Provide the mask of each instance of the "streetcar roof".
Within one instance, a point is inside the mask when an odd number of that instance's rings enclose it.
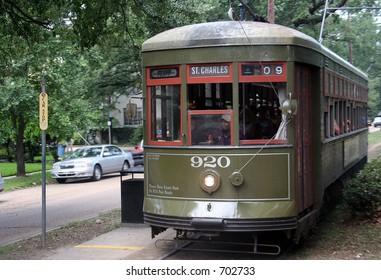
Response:
[[[260,22],[245,21],[241,22],[237,21],[223,21],[219,22],[211,22],[188,25],[171,29],[158,34],[147,40],[143,43],[142,48],[143,52],[147,51],[165,49],[174,49],[196,47],[209,47],[218,45],[222,46],[249,45],[277,44],[281,45],[294,44],[308,45],[312,48],[320,49],[320,44],[315,40],[308,36],[296,30],[279,25]]]
[[[366,74],[322,45],[316,40],[309,36],[297,30],[280,25],[260,22],[246,21],[222,21],[218,22],[211,22],[188,25],[171,29],[158,34],[145,41],[142,46],[142,52],[194,48],[223,46],[262,45],[294,45],[312,49],[322,53],[346,67],[350,68],[365,79],[367,79]]]

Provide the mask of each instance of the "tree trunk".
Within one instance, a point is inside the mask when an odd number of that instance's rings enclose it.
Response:
[[[15,155],[14,150],[15,152],[14,142],[10,139],[8,139],[7,142],[6,146],[7,156],[7,160],[8,162],[12,162],[15,158]]]
[[[21,177],[26,175],[25,165],[24,150],[24,140],[25,122],[23,117],[19,116],[17,119],[17,124],[16,145],[16,156],[17,168],[17,172],[16,177]]]

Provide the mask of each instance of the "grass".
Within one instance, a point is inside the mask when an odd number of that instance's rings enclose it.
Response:
[[[25,166],[27,176],[23,177],[5,178],[11,176],[15,176],[17,173],[17,164],[12,162],[11,163],[7,162],[0,162],[0,171],[2,175],[5,179],[5,185],[4,192],[11,191],[17,189],[24,188],[36,185],[42,185],[42,162],[36,163],[26,163]],[[46,170],[50,170],[52,167],[53,157],[47,155],[46,164]],[[50,172],[46,172],[46,183],[51,183],[55,181],[51,176]],[[35,157],[35,161],[41,161],[41,157]]]
[[[368,145],[373,145],[381,142],[381,130],[376,132],[370,133],[368,135]]]
[[[3,177],[11,176],[15,176],[17,173],[17,164],[15,163],[0,163],[0,170],[2,174]],[[26,173],[41,172],[42,168],[42,163],[26,163],[25,165]],[[52,167],[52,163],[51,162],[47,162],[46,164],[46,168],[49,169],[53,168]]]
[[[37,172],[39,173],[28,174],[27,176],[23,177],[17,177],[13,178],[5,179],[5,185],[4,192],[11,191],[18,189],[25,188],[38,185],[42,185],[42,172]],[[46,172],[46,184],[52,183],[56,181],[55,180],[51,178],[51,176],[50,172]]]
[[[328,260],[332,259],[341,260],[359,259],[366,260],[381,260],[381,246],[380,239],[381,233],[380,220],[379,216],[372,220],[363,220],[357,219],[351,216],[344,202],[340,202],[335,208],[331,210],[328,214],[309,235],[301,243],[301,244],[282,256],[285,259],[314,260],[312,259]]]

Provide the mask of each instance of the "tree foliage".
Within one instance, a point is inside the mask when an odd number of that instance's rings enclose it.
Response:
[[[234,18],[238,19],[240,4],[246,8],[246,20],[267,20],[267,1],[250,0],[161,0],[0,0],[0,117],[4,120],[0,126],[0,143],[16,142],[17,158],[20,171],[17,175],[23,175],[23,141],[39,142],[38,109],[38,95],[41,90],[41,74],[45,75],[49,100],[49,123],[48,134],[49,146],[53,147],[60,141],[68,140],[76,132],[85,131],[91,128],[99,129],[105,126],[105,119],[107,112],[114,108],[116,98],[121,95],[128,95],[141,89],[140,46],[148,38],[162,31],[179,26],[199,22],[222,20],[228,20],[227,12],[230,7],[235,11]],[[374,79],[371,83],[371,105],[381,106],[379,97],[381,82],[378,74],[381,66],[377,59],[379,55],[379,31],[375,19],[378,14],[378,10],[355,10],[348,12],[330,10],[327,14],[323,35],[323,43],[368,73]],[[275,23],[298,29],[318,39],[324,14],[325,0],[275,0]],[[377,5],[379,1],[357,0],[353,1],[341,0],[329,0],[329,8],[364,6],[371,7]]]
[[[377,159],[371,162],[366,164],[364,168],[357,174],[355,178],[350,181],[348,187],[344,189],[343,196],[345,201],[353,215],[357,215],[364,216],[370,219],[374,218],[380,209],[381,203],[381,176],[380,172],[381,166],[381,161]]]

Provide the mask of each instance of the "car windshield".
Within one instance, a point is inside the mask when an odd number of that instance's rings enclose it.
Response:
[[[100,147],[88,147],[84,148],[81,148],[73,152],[68,158],[72,159],[75,158],[84,158],[93,157],[97,157],[101,155],[102,148]]]

